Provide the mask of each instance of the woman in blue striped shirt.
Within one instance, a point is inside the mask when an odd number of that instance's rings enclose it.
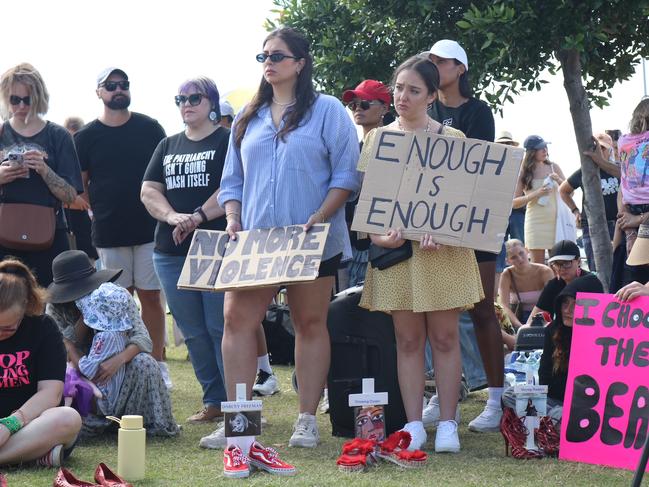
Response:
[[[218,199],[226,211],[228,233],[235,239],[237,231],[300,224],[307,228],[316,223],[327,222],[331,224],[317,281],[288,286],[288,297],[296,332],[296,367],[299,386],[299,416],[289,445],[313,448],[320,441],[314,415],[325,381],[330,359],[330,350],[326,319],[335,274],[340,262],[350,258],[351,250],[344,217],[344,204],[360,187],[360,178],[356,168],[359,152],[355,126],[337,98],[315,92],[312,83],[312,61],[307,40],[294,29],[284,28],[272,32],[266,39],[257,60],[263,64],[263,76],[257,93],[251,102],[235,119]],[[245,382],[250,389],[256,373],[255,333],[277,288],[261,288],[252,290],[228,292],[225,297],[225,327],[223,349],[228,397],[233,398],[236,383]]]

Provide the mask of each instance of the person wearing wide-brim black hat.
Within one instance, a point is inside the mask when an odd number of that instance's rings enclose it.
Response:
[[[60,253],[54,260],[52,264],[53,282],[48,288],[49,302],[55,304],[68,303],[88,294],[99,287],[102,283],[115,281],[122,273],[122,269],[104,269],[97,271],[86,253],[78,250],[71,250]]]
[[[554,245],[550,251],[550,257],[548,260],[548,264],[555,273],[555,278],[551,279],[545,286],[536,305],[533,309],[528,320],[528,325],[537,313],[548,312],[554,319],[556,312],[556,299],[566,286],[568,284],[581,276],[592,274],[581,267],[581,253],[579,248],[575,242],[568,240],[561,240]]]
[[[125,350],[102,363],[97,374],[93,380],[100,384],[108,381],[121,366],[125,364],[125,376],[113,411],[103,411],[108,415],[120,417],[124,414],[141,414],[144,418],[144,426],[149,434],[163,436],[175,436],[180,431],[172,414],[169,395],[156,361],[150,354],[152,350],[151,339],[135,305],[129,308],[129,317],[134,327],[127,332],[128,338]],[[46,312],[53,318],[62,333],[69,361],[73,367],[78,369],[78,360],[89,352],[93,337],[89,327],[75,327],[81,315],[74,301],[91,293],[103,283],[115,281],[123,271],[116,269],[107,269],[96,271],[85,251],[72,250],[63,252],[55,258],[52,264],[53,282],[48,288],[49,296]],[[94,436],[102,433],[113,424],[104,415],[91,413],[83,418],[83,427],[81,432],[82,436]],[[125,409],[128,404],[142,404],[142,410]]]

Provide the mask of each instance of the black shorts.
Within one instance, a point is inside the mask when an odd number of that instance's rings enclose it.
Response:
[[[342,253],[340,253],[329,259],[322,261],[319,267],[319,271],[318,278],[336,276],[337,274],[342,257]]]
[[[498,254],[496,253],[487,252],[483,251],[475,250],[475,256],[478,263],[485,262],[496,262],[497,260]]]

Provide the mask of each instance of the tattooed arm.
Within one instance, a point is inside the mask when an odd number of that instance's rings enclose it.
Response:
[[[43,155],[40,151],[33,150],[24,153],[23,157],[27,167],[34,170],[41,176],[51,192],[57,199],[64,203],[68,204],[73,203],[77,196],[75,188],[68,183],[54,172],[45,162]]]

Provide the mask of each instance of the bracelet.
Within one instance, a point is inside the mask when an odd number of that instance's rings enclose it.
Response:
[[[232,211],[233,212],[226,213],[226,220],[233,216],[240,217],[240,213]]]
[[[575,211],[579,212],[579,209],[576,207],[572,209],[571,212],[574,213],[575,213]]]
[[[22,425],[17,417],[13,415],[0,419],[0,424],[6,427],[9,431],[11,435],[12,435],[19,431],[22,427]]]
[[[207,216],[201,206],[198,206],[194,211],[194,213],[198,213],[201,218],[201,223],[206,223],[208,220]]]
[[[327,219],[323,211],[319,209],[313,214],[319,215],[321,219],[321,222],[319,223],[325,223]]]
[[[22,427],[26,426],[28,422],[27,421],[24,414],[21,409],[18,409],[14,411],[13,410],[12,415],[19,416],[21,421]]]

